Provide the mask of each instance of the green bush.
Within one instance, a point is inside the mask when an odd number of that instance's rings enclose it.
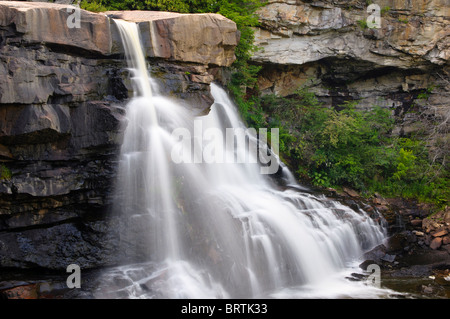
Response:
[[[356,21],[359,27],[364,30],[368,28],[368,25],[366,20],[358,20]]]
[[[390,134],[394,126],[394,120],[389,110],[377,107],[369,111],[356,108],[358,102],[347,102],[335,109],[325,107],[320,104],[314,94],[303,89],[288,97],[279,97],[272,95],[244,100],[245,107],[240,110],[247,124],[256,128],[263,127],[278,127],[280,131],[280,149],[281,157],[303,182],[309,182],[317,186],[339,188],[345,186],[353,188],[368,196],[376,192],[388,196],[400,196],[434,203],[441,206],[447,205],[449,196],[448,170],[441,166],[430,162],[426,145],[418,139],[394,137]],[[257,114],[258,121],[253,120]]]
[[[12,174],[9,168],[3,164],[1,165],[0,166],[0,180],[10,180],[12,178]]]

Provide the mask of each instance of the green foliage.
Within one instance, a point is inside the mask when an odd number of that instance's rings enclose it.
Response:
[[[1,165],[0,166],[0,180],[10,180],[12,178],[12,174],[9,168],[3,164]]]
[[[399,152],[399,154],[397,158],[397,170],[393,175],[394,179],[400,180],[408,175],[408,171],[409,172],[413,169],[415,160],[416,160],[416,156],[414,156],[412,151],[401,148]]]
[[[312,181],[313,179],[313,184],[318,185],[316,186],[328,187],[330,186],[330,182],[329,179],[324,173],[314,172],[313,174]]]
[[[432,86],[428,87],[425,91],[424,89],[421,93],[418,94],[417,98],[419,99],[423,99],[428,100],[429,96],[431,95],[434,89],[434,86]]]
[[[184,13],[190,12],[190,1],[178,0],[146,0],[142,1],[132,0],[83,0],[79,6],[84,9],[97,12],[101,11],[114,10],[144,10],[167,11],[174,11]]]
[[[428,151],[424,143],[417,139],[392,137],[390,133],[394,126],[394,120],[389,110],[376,106],[371,111],[357,109],[357,101],[347,102],[335,109],[323,107],[318,101],[314,93],[302,89],[287,97],[278,97],[273,95],[237,101],[241,107],[241,113],[247,124],[256,128],[263,127],[278,127],[280,131],[280,148],[281,158],[297,173],[297,177],[320,187],[338,187],[347,186],[358,190],[367,196],[376,192],[388,196],[401,196],[434,203],[440,206],[447,204],[450,197],[448,184],[448,171],[441,166],[431,163],[428,158]]]
[[[101,1],[99,2],[90,2],[86,0],[82,0],[80,4],[80,7],[83,9],[95,12],[103,12],[109,10],[104,6],[102,5]]]
[[[391,10],[392,9],[388,6],[386,6],[382,8],[381,11],[381,15],[383,15]]]
[[[358,20],[356,21],[359,27],[364,30],[365,29],[369,28],[368,27],[367,21],[363,19],[364,20]]]

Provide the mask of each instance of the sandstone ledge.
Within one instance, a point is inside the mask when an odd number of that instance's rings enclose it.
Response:
[[[0,1],[0,27],[11,27],[17,32],[23,35],[21,40],[27,43],[46,43],[78,48],[106,56],[123,52],[121,42],[112,18],[118,18],[130,21],[134,21],[139,24],[147,57],[168,59],[172,61],[177,61],[222,66],[229,66],[235,61],[234,50],[239,40],[236,23],[217,14],[186,14],[144,11],[137,11],[94,13],[80,9],[80,28],[69,28],[67,21],[73,21],[74,6],[57,4],[10,1]]]
[[[113,18],[136,22],[139,26],[145,50],[146,56],[186,62],[192,62],[209,65],[210,64],[221,66],[229,66],[235,61],[234,49],[238,42],[239,38],[235,23],[218,14],[185,14],[166,12],[138,11],[110,11],[104,13]],[[120,41],[117,34],[113,32],[113,39],[112,52],[116,50],[115,43]],[[118,51],[122,50],[119,44]]]

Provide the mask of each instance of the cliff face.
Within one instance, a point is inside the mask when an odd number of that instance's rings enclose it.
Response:
[[[3,173],[0,182],[0,267],[40,267],[65,269],[72,262],[86,268],[116,263],[121,257],[114,253],[119,243],[121,225],[119,219],[110,215],[115,177],[124,125],[125,103],[133,93],[118,31],[110,16],[138,22],[153,75],[161,84],[162,91],[187,101],[201,112],[211,104],[209,85],[225,66],[229,66],[234,60],[234,51],[238,38],[235,24],[217,14],[189,15],[162,13],[117,13],[97,14],[80,10],[80,27],[69,28],[68,21],[74,22],[73,10],[66,5],[8,1],[0,1],[0,157]]]
[[[367,28],[368,2],[332,0],[325,1],[269,0],[269,4],[259,10],[261,26],[256,30],[256,42],[262,49],[255,54],[253,61],[263,66],[258,83],[262,93],[291,94],[300,87],[305,87],[316,93],[324,105],[337,106],[345,101],[358,100],[360,108],[370,108],[376,105],[391,109],[397,117],[398,125],[395,133],[406,136],[423,130],[431,132],[431,121],[442,123],[436,135],[448,142],[448,122],[450,115],[448,104],[450,96],[449,75],[450,41],[449,34],[450,8],[446,0],[420,0],[416,1],[398,0],[381,0],[372,2],[379,6],[380,28]],[[436,152],[440,147],[434,146]]]

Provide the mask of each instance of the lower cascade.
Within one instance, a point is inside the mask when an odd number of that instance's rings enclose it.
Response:
[[[258,149],[257,153],[270,154],[240,119],[236,109],[224,90],[217,85],[210,84],[214,102],[208,115],[196,116],[187,107],[172,99],[159,95],[155,81],[150,78],[140,43],[137,24],[115,19],[116,26],[120,29],[136,95],[127,106],[127,125],[122,149],[115,209],[120,213],[126,227],[121,237],[122,249],[131,256],[141,256],[130,260],[128,264],[104,272],[104,287],[99,287],[96,297],[159,298],[279,298],[376,296],[384,290],[363,282],[353,282],[345,278],[361,260],[363,253],[383,242],[386,235],[385,230],[362,210],[354,210],[336,201],[306,191],[293,180],[288,170],[281,162],[277,162],[282,168],[276,179],[261,172],[262,164],[255,160],[251,149]],[[239,143],[231,150],[223,140],[228,128],[243,131],[246,143]],[[223,162],[204,159],[206,154],[231,159]],[[198,134],[199,128],[211,134]],[[271,161],[278,161],[275,154],[271,154]]]

